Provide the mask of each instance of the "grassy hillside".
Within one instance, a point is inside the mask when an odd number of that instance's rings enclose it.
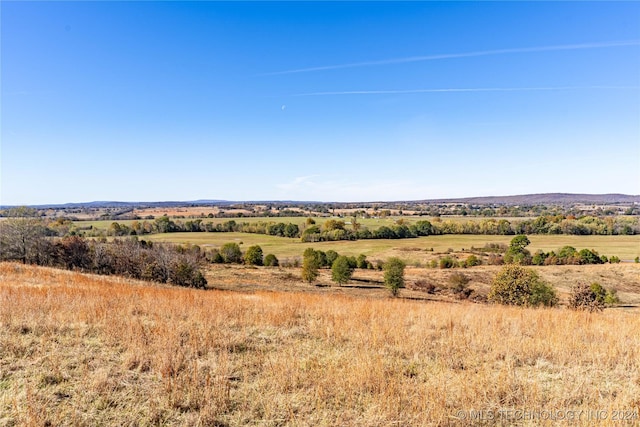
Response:
[[[374,299],[304,293],[199,291],[156,286],[120,279],[11,264],[0,264],[0,425],[313,425],[322,426],[345,425],[470,425],[471,410],[482,411],[488,425],[557,425],[557,421],[539,418],[521,421],[523,414],[557,416],[574,410],[578,425],[595,425],[593,417],[608,417],[597,425],[620,425],[613,414],[637,419],[640,406],[640,318],[635,311],[607,310],[601,313],[572,312],[565,309],[533,310],[480,305]]]

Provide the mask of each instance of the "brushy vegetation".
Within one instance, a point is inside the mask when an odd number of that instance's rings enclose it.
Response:
[[[598,311],[603,309],[607,305],[613,305],[620,302],[615,289],[606,289],[598,283],[596,281],[590,285],[583,283],[577,284],[572,288],[569,300],[569,307],[575,309],[579,310]]]
[[[501,271],[494,277],[488,297],[490,301],[506,305],[529,306],[546,306],[550,307],[558,304],[558,298],[555,290],[553,286],[543,281],[537,273],[533,270],[522,267],[516,264],[511,264],[503,267]]]
[[[640,409],[640,316],[620,310],[598,312],[517,308],[470,304],[422,303],[390,299],[378,300],[295,293],[258,292],[250,294],[217,291],[205,292],[173,287],[156,287],[115,277],[98,276],[5,263],[0,265],[0,425],[264,425],[373,426],[406,425],[444,426],[473,424],[458,417],[458,410],[609,410],[616,408],[637,413]],[[520,425],[516,420],[503,419],[490,425]],[[583,418],[570,425],[592,426],[594,421]],[[533,425],[558,425],[555,420],[537,420]],[[598,425],[622,425],[608,419]]]

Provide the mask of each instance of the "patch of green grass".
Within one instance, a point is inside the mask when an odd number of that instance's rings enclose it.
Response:
[[[243,250],[252,245],[260,245],[265,253],[272,253],[278,257],[286,257],[301,256],[307,246],[326,251],[331,249],[348,256],[353,255],[364,254],[371,258],[383,258],[395,256],[411,261],[423,261],[434,254],[446,252],[450,248],[457,252],[463,249],[467,250],[472,247],[481,247],[488,243],[499,243],[508,244],[514,236],[476,235],[448,235],[423,237],[412,239],[380,239],[311,243],[304,243],[299,240],[265,235],[244,233],[170,233],[143,236],[145,240],[181,243],[189,243],[204,246],[219,247],[228,242],[242,243]],[[567,244],[578,249],[589,248],[607,256],[616,255],[625,260],[631,260],[640,254],[640,236],[579,236],[557,235],[529,235],[531,243],[527,248],[533,253],[539,249],[546,251],[557,251]],[[427,248],[434,248],[433,252],[426,252]]]

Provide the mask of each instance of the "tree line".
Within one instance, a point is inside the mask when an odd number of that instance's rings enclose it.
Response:
[[[329,219],[318,225],[313,218],[307,218],[306,223],[300,226],[292,223],[261,221],[253,222],[240,222],[231,220],[220,223],[214,223],[199,219],[180,221],[164,216],[151,221],[134,221],[128,225],[114,221],[107,230],[106,235],[115,236],[142,235],[156,233],[191,232],[236,232],[260,234],[291,238],[299,238],[304,242],[315,242],[372,239],[401,239],[435,235],[460,234],[486,235],[553,234],[576,235],[631,235],[640,234],[640,222],[637,218],[627,217],[598,217],[588,216],[577,218],[562,215],[542,216],[533,219],[519,220],[495,219],[457,221],[436,219],[431,221],[422,219],[412,224],[403,219],[397,220],[395,224],[385,225],[372,229],[365,227],[354,217],[348,222],[341,219]],[[67,224],[68,233],[93,236],[104,235],[104,231],[80,226],[74,229]],[[52,224],[62,230],[59,222]]]

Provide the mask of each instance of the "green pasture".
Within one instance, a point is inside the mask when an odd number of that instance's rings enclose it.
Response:
[[[236,242],[245,250],[252,245],[260,245],[265,254],[272,253],[281,258],[301,256],[305,248],[311,247],[325,251],[331,249],[346,255],[357,255],[363,253],[372,259],[399,256],[410,261],[424,261],[451,249],[455,252],[483,246],[487,243],[503,243],[508,245],[513,236],[481,235],[450,235],[430,236],[411,239],[380,239],[311,243],[304,243],[299,240],[265,235],[244,233],[203,233],[174,233],[147,235],[142,238],[146,240],[179,243],[187,243],[214,248],[219,247],[228,242]],[[599,253],[609,256],[615,255],[624,260],[631,260],[640,255],[640,236],[581,236],[559,235],[529,235],[531,244],[527,247],[532,253],[539,249],[546,251],[557,250],[566,245],[574,246],[577,250],[586,248],[595,250]],[[433,248],[433,253],[428,249]]]

